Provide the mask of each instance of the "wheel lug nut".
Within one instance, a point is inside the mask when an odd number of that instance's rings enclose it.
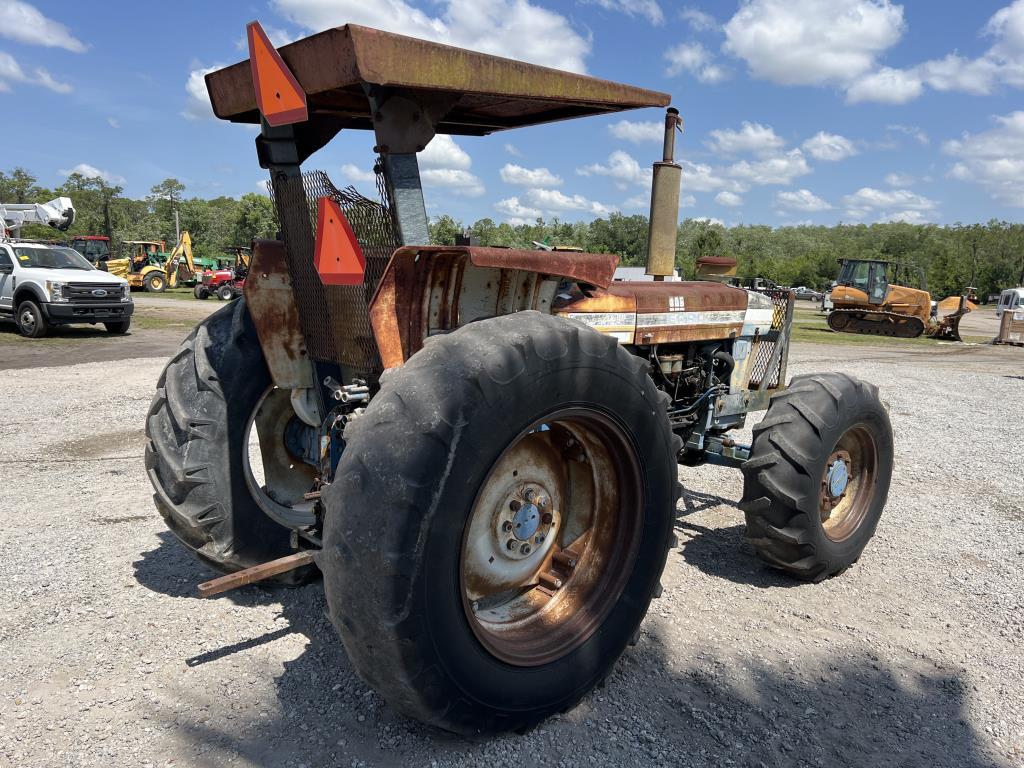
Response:
[[[553,523],[553,515],[549,512],[547,512],[542,515],[541,520],[543,524],[547,525]]]
[[[521,507],[521,503],[517,500],[512,500],[509,505],[510,509],[514,512],[518,511]]]
[[[507,533],[512,531],[513,525],[511,521],[505,521],[502,525],[502,530]]]
[[[524,498],[529,502],[533,501],[536,494],[533,489],[527,489],[524,494]]]
[[[512,550],[516,549],[517,545],[517,543],[515,539],[509,539],[507,543],[507,549],[511,551]]]
[[[533,550],[529,544],[523,544],[520,551],[523,555],[528,555]]]
[[[540,535],[539,535],[535,537],[534,542],[537,544],[542,544],[544,540],[544,536]]]

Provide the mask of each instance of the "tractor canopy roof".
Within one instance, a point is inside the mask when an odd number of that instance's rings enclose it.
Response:
[[[671,97],[667,94],[350,24],[304,38],[279,49],[279,53],[307,98],[310,128],[324,138],[343,129],[374,129],[369,93],[374,87],[403,92],[421,102],[437,105],[435,133],[462,135],[485,135],[496,131],[579,117],[611,113],[637,108],[668,106]],[[220,118],[234,122],[259,124],[260,119],[251,66],[247,60],[207,74],[206,81],[214,112]]]

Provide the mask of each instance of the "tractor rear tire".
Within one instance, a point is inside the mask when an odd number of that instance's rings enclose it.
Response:
[[[167,286],[167,282],[164,274],[150,273],[144,277],[143,282],[145,290],[149,292],[160,293],[165,291]]]
[[[524,729],[571,707],[603,680],[638,631],[660,579],[671,542],[678,492],[676,455],[681,446],[666,417],[667,398],[653,386],[646,361],[628,354],[615,340],[569,320],[528,311],[476,322],[434,339],[400,368],[389,373],[365,412],[346,427],[346,446],[332,483],[325,492],[324,546],[316,560],[324,574],[329,611],[357,673],[397,710],[437,727],[465,735]],[[497,558],[494,568],[525,569],[526,577],[478,598],[472,594],[470,560],[486,569]],[[531,519],[555,527],[513,534],[514,522],[498,517],[534,507],[551,510]],[[550,592],[541,590],[543,563],[557,554],[573,569]],[[523,502],[509,501],[506,492],[518,493]],[[544,475],[555,490],[535,478]]]
[[[161,373],[146,422],[147,447],[144,462],[155,491],[155,504],[173,534],[203,562],[219,571],[232,572],[292,553],[289,530],[269,518],[258,505],[246,483],[247,423],[272,383],[248,309],[243,301],[226,306],[208,317],[189,335]],[[277,578],[280,583],[294,583],[305,575],[294,572]]]
[[[761,559],[806,581],[819,581],[844,571],[857,561],[875,530],[886,502],[893,466],[893,435],[888,413],[879,398],[877,387],[845,374],[831,373],[795,377],[788,389],[773,398],[763,421],[755,427],[750,459],[742,466],[745,482],[740,506],[746,514],[747,538]]]

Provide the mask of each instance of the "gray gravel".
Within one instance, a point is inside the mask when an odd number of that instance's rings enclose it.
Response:
[[[149,359],[0,371],[0,551],[0,764],[14,766],[238,765],[607,766],[955,766],[1024,765],[1024,576],[1024,350],[940,347],[914,355],[892,355],[868,348],[809,346],[795,350],[790,373],[844,369],[880,384],[896,430],[897,467],[886,515],[863,559],[846,574],[820,585],[801,585],[761,566],[742,540],[740,473],[713,467],[681,470],[687,490],[678,520],[680,546],[669,555],[663,598],[653,605],[638,646],[627,652],[606,684],[575,709],[529,734],[476,742],[460,741],[397,716],[354,676],[328,621],[319,585],[290,590],[251,587],[209,602],[193,598],[194,585],[211,574],[176,545],[154,510],[142,465],[143,421],[163,359]]]

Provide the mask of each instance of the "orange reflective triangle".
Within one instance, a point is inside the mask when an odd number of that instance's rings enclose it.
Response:
[[[318,214],[314,261],[322,282],[326,285],[357,285],[363,283],[365,264],[365,259],[352,228],[335,200],[325,196],[318,199]]]
[[[269,125],[278,126],[306,121],[308,117],[306,96],[295,77],[272,44],[257,20],[247,24],[247,33],[252,76],[258,108]]]

